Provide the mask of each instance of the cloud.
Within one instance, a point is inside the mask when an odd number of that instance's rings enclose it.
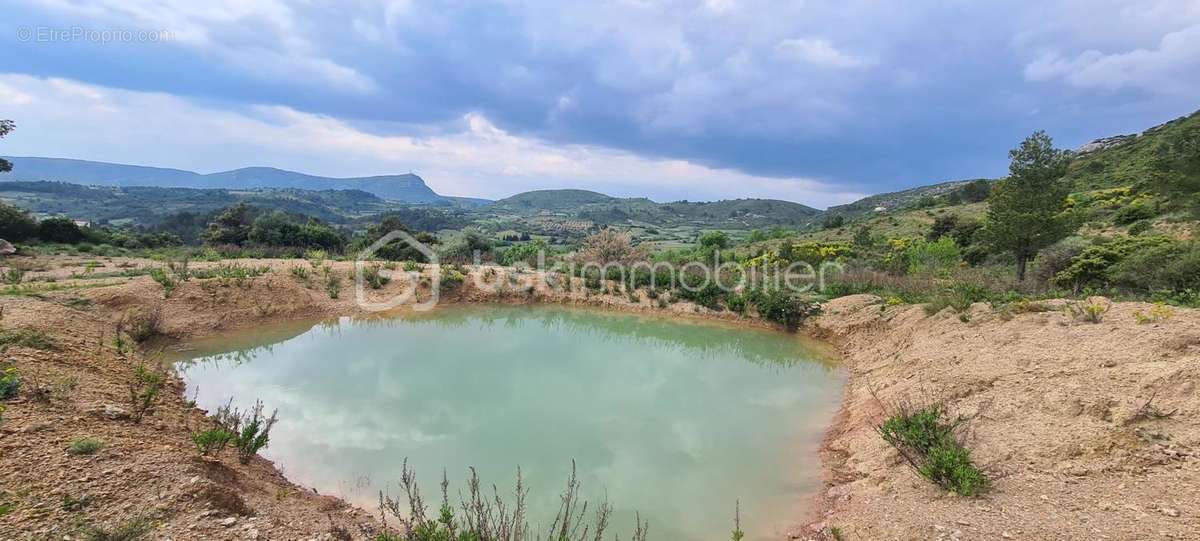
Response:
[[[825,39],[815,38],[792,38],[783,40],[776,44],[775,51],[782,55],[819,66],[837,68],[851,68],[860,67],[868,63],[865,60],[840,51],[834,47],[832,43]]]
[[[1140,88],[1155,93],[1200,95],[1200,24],[1163,35],[1156,48],[1147,49],[1141,48],[1119,53],[1105,54],[1095,50],[1088,50],[1072,58],[1065,58],[1057,53],[1046,53],[1026,66],[1024,73],[1027,80],[1040,82],[1061,79],[1077,87],[1092,87],[1113,90],[1128,87]]]
[[[350,176],[417,171],[440,193],[500,198],[525,189],[576,187],[629,196],[650,196],[661,200],[754,197],[781,198],[821,207],[855,200],[863,195],[809,178],[759,176],[679,159],[649,158],[618,149],[586,144],[552,144],[540,139],[515,135],[498,127],[484,115],[473,111],[444,126],[390,126],[370,132],[331,116],[308,113],[281,105],[254,105],[234,110],[164,94],[114,89],[67,80],[10,74],[0,76],[0,108],[21,103],[21,108],[13,108],[20,129],[5,140],[5,154],[56,156],[185,168],[204,172],[255,165],[267,165],[332,176]]]
[[[354,93],[365,93],[379,90],[375,82],[355,69],[339,64],[324,56],[303,31],[304,25],[288,5],[277,0],[248,2],[240,0],[215,0],[199,2],[188,0],[37,0],[49,12],[69,16],[72,24],[119,29],[136,29],[162,32],[170,38],[164,42],[197,51],[237,70],[245,76],[267,80],[284,80],[309,86],[333,87]]]

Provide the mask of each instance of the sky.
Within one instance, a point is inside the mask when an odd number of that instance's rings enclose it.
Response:
[[[1136,132],[1200,108],[1200,0],[1045,0],[1040,2],[853,0],[630,0],[600,1],[240,0],[0,0],[0,117],[16,120],[17,130],[0,143],[2,155],[63,157],[181,168],[206,173],[260,164],[332,177],[416,172],[441,194],[498,198],[534,188],[584,188],[620,196],[645,196],[659,201],[759,197],[785,199],[824,208],[869,194],[949,180],[1005,175],[1008,151],[1034,130],[1045,129],[1061,147],[1074,148],[1097,137]]]

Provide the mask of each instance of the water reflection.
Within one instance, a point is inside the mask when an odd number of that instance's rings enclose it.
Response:
[[[445,467],[453,483],[462,479],[468,466],[476,466],[485,480],[504,488],[512,483],[517,465],[523,468],[534,518],[553,513],[557,492],[573,457],[578,462],[585,492],[594,499],[606,495],[616,506],[615,522],[630,525],[633,508],[651,519],[653,539],[708,539],[729,529],[734,499],[741,498],[749,538],[763,538],[797,515],[800,496],[818,483],[815,447],[838,395],[840,376],[830,365],[818,362],[794,335],[556,307],[461,306],[405,318],[361,318],[260,329],[197,344],[179,368],[191,388],[200,388],[199,405],[211,409],[231,397],[243,405],[260,398],[280,411],[281,420],[267,454],[299,481],[371,506],[382,486],[394,486],[402,458],[408,457],[431,492]]]

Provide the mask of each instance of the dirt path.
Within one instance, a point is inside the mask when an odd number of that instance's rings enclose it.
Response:
[[[966,323],[950,313],[926,316],[920,307],[883,307],[877,297],[853,296],[832,301],[809,330],[841,348],[850,377],[843,407],[827,438],[823,457],[828,480],[819,516],[810,527],[798,527],[796,537],[820,537],[836,526],[844,539],[1191,539],[1200,528],[1200,498],[1195,451],[1198,439],[1196,381],[1200,373],[1200,311],[1179,310],[1164,322],[1139,325],[1132,314],[1148,305],[1125,303],[1113,305],[1100,324],[1079,323],[1060,311],[1006,315],[977,304]],[[141,424],[124,419],[135,365],[154,361],[154,339],[139,353],[121,354],[112,345],[117,322],[136,314],[156,316],[158,332],[177,340],[273,320],[357,314],[353,284],[345,279],[332,299],[320,274],[307,261],[238,261],[238,265],[271,267],[259,277],[195,279],[180,283],[165,300],[162,286],[147,276],[125,276],[156,262],[56,257],[23,262],[29,270],[19,295],[0,296],[3,329],[40,329],[55,340],[51,349],[10,344],[0,359],[16,366],[25,381],[21,397],[7,401],[0,429],[0,530],[2,539],[77,539],[86,526],[123,524],[144,516],[156,539],[371,539],[378,526],[372,515],[288,482],[271,463],[260,457],[243,466],[228,451],[218,460],[198,458],[189,431],[205,425],[204,413],[188,404],[176,379]],[[884,404],[903,399],[936,399],[970,420],[968,444],[996,481],[993,493],[979,500],[949,496],[913,474],[874,432]],[[663,307],[643,296],[633,303],[626,295],[529,290],[520,279],[484,269],[476,272],[488,283],[505,283],[500,292],[481,291],[468,283],[442,301],[564,302],[642,311],[669,311],[680,316],[739,319],[730,313],[711,313],[682,302]],[[100,439],[105,445],[93,455],[70,455],[68,445],[81,436]],[[380,299],[405,287],[398,281],[368,295]],[[49,400],[35,400],[27,391],[36,385],[50,389]],[[347,276],[350,263],[329,263],[336,273]],[[223,263],[193,264],[193,268],[214,267]],[[309,276],[291,269],[309,266]]]

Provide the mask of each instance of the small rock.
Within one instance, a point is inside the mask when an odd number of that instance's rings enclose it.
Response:
[[[126,410],[120,407],[110,404],[104,404],[103,406],[90,410],[90,413],[102,416],[110,420],[125,420],[131,418],[131,414]]]
[[[248,539],[252,540],[258,540],[260,535],[259,530],[252,528],[246,534]]]
[[[1179,517],[1180,513],[1177,509],[1169,507],[1162,507],[1158,510],[1164,515],[1170,517]]]
[[[234,526],[237,522],[237,517],[229,517],[222,520],[221,519],[220,524],[225,527],[230,527]]]

